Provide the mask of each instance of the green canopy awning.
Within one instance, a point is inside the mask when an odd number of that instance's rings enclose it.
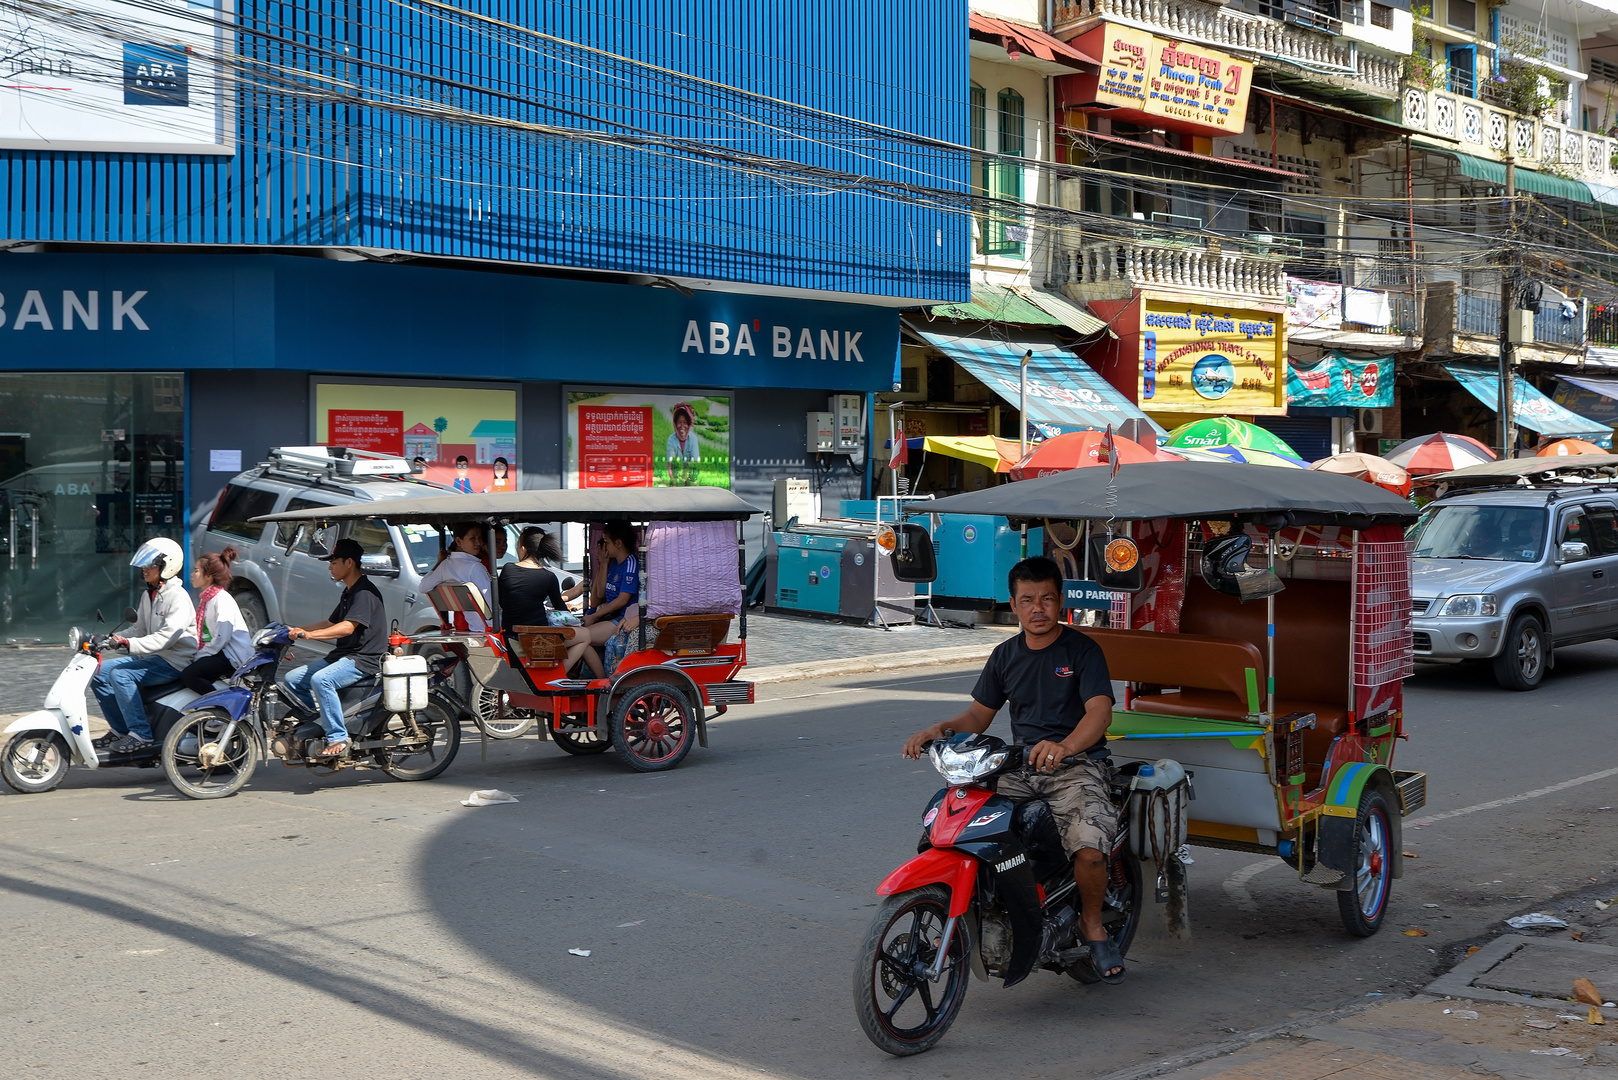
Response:
[[[1518,165],[1515,170],[1514,182],[1517,190],[1584,203],[1592,203],[1596,200],[1587,184],[1547,173],[1538,172]],[[1506,186],[1506,168],[1504,164],[1447,149],[1430,151],[1444,154],[1457,160],[1464,175],[1500,187]]]
[[[970,302],[934,306],[928,310],[933,317],[976,322],[998,322],[1026,325],[1053,326],[1067,326],[1064,320],[1044,310],[1007,288],[979,283],[972,285],[972,298]]]

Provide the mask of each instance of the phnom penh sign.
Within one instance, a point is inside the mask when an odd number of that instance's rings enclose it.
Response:
[[[1142,304],[1141,351],[1139,406],[1149,412],[1182,412],[1206,414],[1285,415],[1287,405],[1284,316],[1275,312],[1146,299]]]
[[[1061,77],[1060,95],[1066,108],[1102,107],[1111,118],[1190,132],[1233,135],[1243,132],[1253,64],[1205,47],[1158,37],[1144,30],[1103,23],[1071,43],[1100,62],[1099,72]]]

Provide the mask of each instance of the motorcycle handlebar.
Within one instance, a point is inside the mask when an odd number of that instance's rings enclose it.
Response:
[[[1027,764],[1027,754],[1033,747],[1021,744],[1012,744],[1007,747],[1008,754],[1013,758],[1015,763],[1012,767],[1020,767]],[[1089,759],[1086,754],[1077,754],[1062,758],[1060,764],[1064,766],[1071,766]],[[935,744],[947,742],[953,733],[947,733],[942,739],[928,740],[921,745],[920,750],[925,752],[931,749]]]

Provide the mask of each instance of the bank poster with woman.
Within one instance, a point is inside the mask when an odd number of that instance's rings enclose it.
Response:
[[[730,429],[730,397],[664,390],[653,392],[613,390],[568,392],[566,410],[567,486],[580,488],[629,487],[731,486]]]

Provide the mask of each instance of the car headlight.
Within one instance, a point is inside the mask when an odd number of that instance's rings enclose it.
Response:
[[[1493,594],[1464,594],[1451,597],[1445,604],[1441,612],[1444,616],[1474,617],[1481,616],[1491,616],[1497,614],[1497,597]]]
[[[929,755],[935,768],[951,785],[969,784],[980,777],[992,774],[1003,765],[1007,757],[1007,750],[990,751],[988,747],[979,747],[962,753],[945,744],[934,744]]]

